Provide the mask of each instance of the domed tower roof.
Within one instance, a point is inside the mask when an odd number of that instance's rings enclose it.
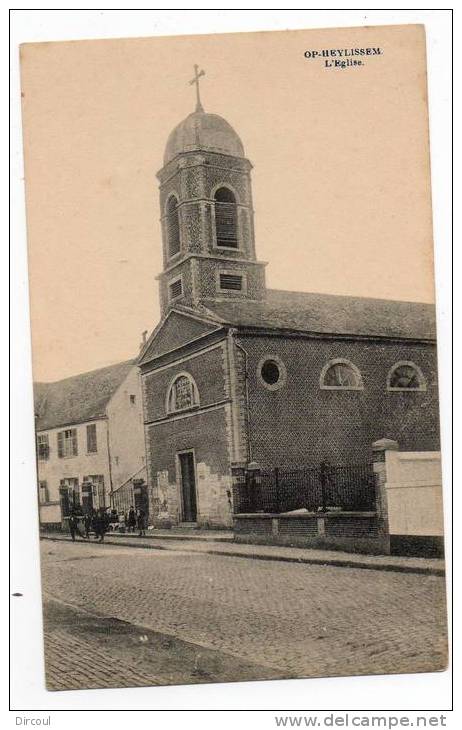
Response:
[[[178,154],[191,151],[201,150],[241,157],[245,157],[243,145],[238,135],[227,121],[219,115],[207,113],[200,109],[187,116],[170,134],[167,143],[164,156],[164,166],[173,160]]]

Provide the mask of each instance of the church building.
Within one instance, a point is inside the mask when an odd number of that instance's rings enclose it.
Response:
[[[263,468],[305,466],[328,459],[332,464],[353,464],[370,459],[372,442],[383,437],[395,439],[403,450],[435,450],[439,448],[436,346],[434,307],[426,304],[267,289],[265,282],[265,263],[257,259],[252,198],[251,165],[238,134],[223,117],[204,111],[200,101],[196,68],[197,108],[169,134],[162,167],[158,174],[163,248],[163,270],[159,277],[161,320],[143,348],[138,362],[141,372],[149,486],[154,497],[151,509],[155,524],[195,523],[206,526],[232,525],[232,467],[256,462]]]

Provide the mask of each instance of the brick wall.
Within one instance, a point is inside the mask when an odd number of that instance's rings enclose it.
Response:
[[[229,397],[225,379],[225,344],[220,344],[212,349],[183,359],[167,367],[143,374],[143,382],[145,409],[144,418],[147,423],[166,416],[166,399],[169,386],[177,374],[187,371],[194,379],[198,389],[200,401],[200,407],[208,406]]]
[[[374,440],[385,437],[397,440],[403,450],[437,450],[439,445],[438,400],[436,366],[436,348],[431,345],[364,341],[351,342],[337,339],[294,339],[271,337],[255,337],[249,335],[238,339],[248,352],[250,418],[252,437],[252,458],[260,462],[262,466],[317,463],[325,457],[333,463],[355,463],[371,457],[371,445]],[[321,370],[328,361],[335,358],[344,358],[352,361],[360,369],[365,390],[321,390],[319,383]],[[423,392],[389,392],[386,386],[387,375],[392,365],[401,360],[412,361],[420,367],[427,381],[427,390]],[[281,389],[272,391],[265,388],[257,376],[257,364],[266,355],[276,355],[283,361],[287,370],[287,382]]]
[[[151,482],[158,499],[161,513],[158,517],[177,523],[181,518],[181,487],[176,454],[180,451],[194,449],[196,470],[197,508],[198,513],[197,522],[202,525],[223,526],[232,524],[230,463],[229,448],[229,421],[227,413],[227,405],[218,409],[147,427],[147,437],[152,445],[149,466]]]
[[[178,452],[189,450],[194,452],[196,474],[197,520],[199,525],[228,526],[232,525],[232,492],[230,468],[232,448],[232,426],[226,341],[217,346],[162,368],[143,373],[143,383],[148,459],[149,481],[153,488],[154,500],[153,510],[155,521],[167,521],[174,523],[181,521],[181,481],[177,459]],[[187,372],[195,379],[199,393],[200,405],[197,411],[167,415],[166,410],[166,395],[170,384],[179,372]]]

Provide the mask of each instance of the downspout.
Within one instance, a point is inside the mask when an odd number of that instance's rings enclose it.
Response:
[[[112,463],[110,446],[109,427],[109,417],[106,411],[107,425],[106,433],[107,439],[107,446],[108,460],[110,489],[109,496],[109,500],[110,504],[111,510],[113,506],[112,501],[113,486],[112,473]],[[105,498],[105,493],[104,496]]]
[[[252,460],[252,435],[251,420],[249,396],[248,375],[248,360],[249,358],[248,353],[242,345],[235,338],[234,341],[237,348],[243,353],[244,357],[245,394],[245,416],[247,435],[247,461],[249,464]]]
[[[236,401],[236,381],[235,364],[233,346],[233,328],[229,328],[227,335],[226,352],[227,350],[227,360],[229,383],[230,408],[231,426],[231,443],[232,445],[231,462],[236,462],[238,459],[238,451],[240,454],[240,442],[238,428],[236,421],[237,417],[237,411],[238,405]]]

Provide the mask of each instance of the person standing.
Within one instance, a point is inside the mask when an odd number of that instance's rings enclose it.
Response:
[[[135,532],[136,525],[137,521],[136,514],[133,505],[130,508],[128,515],[128,532]]]
[[[93,525],[94,525],[95,539],[101,543],[104,541],[104,537],[106,529],[106,515],[104,511],[104,508],[100,508],[95,514]]]
[[[143,509],[139,508],[137,515],[137,522],[138,526],[139,534],[140,537],[145,535],[146,533],[145,517],[145,513]]]
[[[89,535],[91,527],[92,527],[93,519],[93,514],[94,510],[92,509],[86,513],[84,519],[85,538],[89,539]]]
[[[72,512],[69,517],[68,523],[69,525],[69,530],[71,535],[72,541],[75,541],[76,534],[84,540],[84,535],[80,531],[77,518],[74,512]]]

